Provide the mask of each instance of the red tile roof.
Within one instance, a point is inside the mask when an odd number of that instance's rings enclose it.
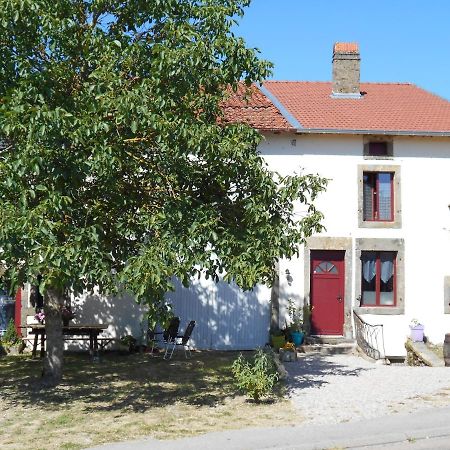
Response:
[[[300,124],[301,128],[308,129],[325,130],[370,131],[426,133],[440,132],[450,134],[450,103],[442,98],[428,92],[412,84],[404,83],[361,83],[361,90],[363,94],[361,98],[331,98],[332,82],[310,82],[266,81],[263,86],[275,97],[274,103],[279,102]]]
[[[240,84],[238,88],[237,92],[231,92],[229,98],[224,102],[223,107],[225,121],[231,123],[245,123],[259,130],[285,131],[294,130],[291,125],[269,99],[254,84],[250,88],[250,93],[244,84]]]
[[[359,53],[359,48],[357,43],[348,43],[338,42],[334,44],[334,52],[337,53],[337,52],[342,53]]]

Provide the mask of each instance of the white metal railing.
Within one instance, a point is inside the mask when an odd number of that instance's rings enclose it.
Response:
[[[355,325],[355,332],[357,344],[364,353],[370,357],[376,360],[385,358],[384,336],[382,324],[373,325],[366,322],[353,310]]]

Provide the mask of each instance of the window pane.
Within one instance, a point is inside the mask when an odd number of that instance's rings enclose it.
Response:
[[[315,267],[314,272],[315,273],[322,273],[324,272],[320,265],[319,263],[319,265]]]
[[[376,292],[372,291],[363,291],[363,296],[362,305],[365,306],[372,306],[376,305]]]
[[[392,210],[391,187],[392,173],[379,173],[378,176],[378,216],[378,220],[392,220]]]
[[[363,176],[363,220],[374,220],[373,201],[374,177],[366,172]]]
[[[338,272],[336,266],[332,263],[328,261],[323,261],[325,262],[322,262],[314,269],[314,273],[330,273],[337,274]]]
[[[369,155],[372,156],[387,156],[388,152],[387,151],[387,143],[385,142],[372,142],[370,143],[369,144]]]
[[[385,306],[394,306],[394,293],[392,292],[380,292],[380,305]]]
[[[362,270],[362,305],[376,305],[376,252],[361,252]]]
[[[387,306],[392,306],[395,304],[394,291],[395,253],[391,252],[380,252],[380,305]]]

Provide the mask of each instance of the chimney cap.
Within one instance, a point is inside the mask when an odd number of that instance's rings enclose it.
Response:
[[[334,45],[333,52],[336,53],[346,53],[359,54],[359,47],[358,43],[354,42],[349,43],[347,42],[336,42]]]

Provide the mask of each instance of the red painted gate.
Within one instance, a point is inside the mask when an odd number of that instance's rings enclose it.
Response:
[[[343,335],[344,313],[344,298],[345,276],[344,251],[311,251],[311,304],[313,308],[311,319],[312,334],[321,335]]]

